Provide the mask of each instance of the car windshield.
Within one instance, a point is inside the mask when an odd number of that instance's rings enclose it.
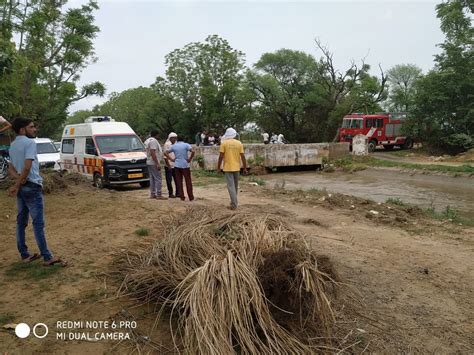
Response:
[[[58,152],[56,148],[53,143],[48,143],[48,142],[46,143],[37,143],[37,154],[47,154],[56,153]]]
[[[343,121],[342,128],[363,128],[363,120],[361,119],[344,119]]]
[[[142,143],[138,137],[134,135],[114,135],[112,136],[96,136],[96,142],[98,146],[99,150],[101,154],[117,153],[121,152],[144,151],[144,147]]]

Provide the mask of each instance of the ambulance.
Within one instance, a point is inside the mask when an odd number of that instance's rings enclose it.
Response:
[[[61,171],[77,172],[92,179],[96,187],[103,188],[108,186],[138,183],[143,187],[149,186],[149,178],[147,169],[145,148],[141,140],[126,122],[117,122],[108,116],[93,116],[86,119],[84,123],[67,125],[64,129],[61,141],[60,158]]]

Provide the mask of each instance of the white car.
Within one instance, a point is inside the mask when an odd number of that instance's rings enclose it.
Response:
[[[56,148],[52,140],[48,138],[34,138],[37,145],[37,151],[39,164],[41,169],[53,169],[59,172],[60,168],[59,162],[60,158],[60,154]]]

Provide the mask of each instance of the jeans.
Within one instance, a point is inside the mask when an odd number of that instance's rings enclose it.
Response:
[[[190,168],[177,168],[175,167],[176,174],[176,178],[177,194],[184,202],[185,198],[183,186],[183,176],[185,181],[186,185],[187,194],[190,201],[194,201],[193,189],[191,175]]]
[[[162,195],[162,181],[161,170],[159,170],[156,166],[152,165],[148,165],[149,176],[150,180],[150,197],[152,198],[157,197],[161,197]]]
[[[166,182],[169,196],[171,197],[173,194],[173,183],[172,185],[173,179],[176,187],[176,178],[175,169],[173,168],[169,168],[166,166],[165,165],[165,170]],[[176,189],[176,196],[178,196],[177,187]]]
[[[227,188],[230,196],[231,202],[231,207],[233,208],[237,208],[238,203],[237,199],[238,189],[238,184],[240,172],[225,172],[225,176],[227,184]]]
[[[22,259],[30,257],[26,243],[25,234],[25,229],[28,224],[29,214],[32,218],[33,229],[37,245],[45,261],[49,260],[53,257],[47,245],[44,228],[44,203],[42,190],[42,186],[29,182],[28,182],[20,188],[17,197],[17,208],[18,212],[17,217],[16,233],[17,247]]]

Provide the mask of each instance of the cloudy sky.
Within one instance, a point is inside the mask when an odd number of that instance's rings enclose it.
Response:
[[[379,63],[385,70],[397,64],[410,63],[418,65],[425,72],[433,67],[433,55],[440,52],[436,45],[444,40],[435,11],[435,5],[440,1],[308,1],[278,1],[256,0],[237,1],[131,0],[99,0],[100,9],[96,13],[96,22],[101,31],[94,42],[98,61],[83,71],[80,84],[99,80],[106,85],[108,94],[140,86],[149,86],[157,76],[164,76],[166,54],[189,43],[203,41],[209,34],[216,34],[229,41],[232,47],[245,53],[247,66],[253,65],[263,53],[275,51],[282,48],[304,51],[317,57],[321,56],[313,42],[317,37],[333,51],[336,66],[340,69],[346,69],[352,59],[357,60],[366,57],[366,62],[373,67],[373,74],[377,73]],[[107,99],[90,98],[77,103],[71,108],[71,112],[81,109],[89,109]],[[75,7],[86,1],[80,0],[70,0],[69,5]]]

